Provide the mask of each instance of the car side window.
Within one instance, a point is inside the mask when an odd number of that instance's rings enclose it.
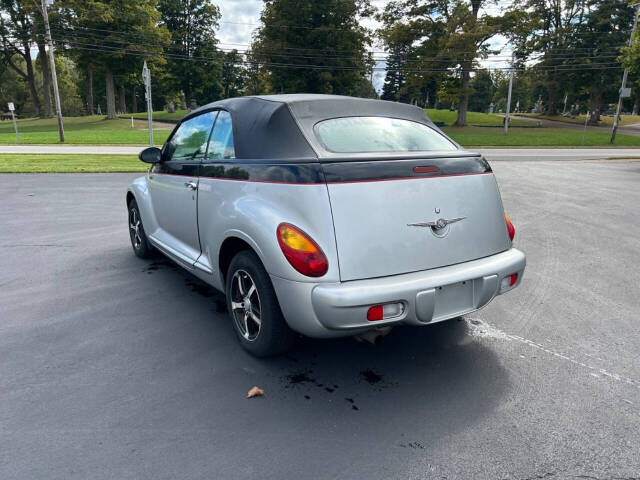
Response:
[[[208,160],[212,160],[235,159],[235,154],[231,115],[227,112],[221,110],[215,123],[209,146]]]
[[[194,160],[203,159],[206,153],[207,145],[213,124],[216,118],[218,111],[212,111],[197,116],[183,122],[179,127],[166,146],[163,155],[166,160]]]

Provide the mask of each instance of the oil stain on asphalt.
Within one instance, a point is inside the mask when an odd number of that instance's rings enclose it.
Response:
[[[340,387],[332,382],[325,384],[318,380],[311,369],[306,370],[297,370],[285,375],[281,377],[282,382],[285,389],[297,389],[304,385],[306,387],[313,386],[320,389],[329,394],[334,394]],[[391,383],[386,382],[381,374],[369,368],[358,372],[357,376],[354,380],[354,384],[362,381],[373,387],[375,391],[381,391],[385,388],[391,385]],[[353,397],[344,397],[345,402],[355,411],[360,410]],[[306,400],[312,399],[310,394],[307,390],[303,395]],[[299,363],[299,359],[286,357],[291,361],[295,363]]]

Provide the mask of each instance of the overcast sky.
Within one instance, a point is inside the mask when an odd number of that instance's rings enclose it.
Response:
[[[220,28],[217,32],[217,37],[220,43],[220,48],[227,49],[237,48],[239,50],[245,49],[251,43],[253,31],[260,26],[259,19],[263,4],[263,0],[216,0],[212,1],[220,8],[221,16]],[[383,70],[375,70],[374,75],[374,85],[379,92],[381,90],[385,74]],[[485,62],[481,62],[486,66],[505,66],[504,61],[491,58]],[[391,0],[372,0],[373,5],[381,10]],[[375,28],[380,25],[373,19],[366,19],[363,24],[369,28]],[[505,42],[503,38],[495,38],[492,42],[492,46],[502,47]],[[384,68],[384,62],[379,62],[375,67]],[[380,50],[381,46],[376,46],[375,50]],[[508,54],[510,52],[504,52],[500,55]]]

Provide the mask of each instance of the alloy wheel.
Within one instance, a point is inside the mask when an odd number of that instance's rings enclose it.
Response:
[[[133,245],[136,250],[140,249],[142,242],[142,234],[141,236],[142,225],[140,217],[136,207],[130,208],[129,217],[129,226],[131,234]]]
[[[245,270],[237,270],[232,277],[231,292],[231,310],[237,327],[241,335],[248,341],[253,341],[259,336],[261,325],[261,307],[259,294],[253,279]]]

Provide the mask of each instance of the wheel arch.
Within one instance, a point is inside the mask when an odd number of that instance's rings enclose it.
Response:
[[[125,199],[127,208],[132,200],[136,201],[147,235],[152,235],[158,227],[158,225],[149,193],[146,176],[142,176],[135,179],[127,188]]]
[[[126,194],[126,205],[127,207],[130,205],[131,201],[135,199],[135,196],[131,190],[128,190]]]
[[[261,252],[253,240],[239,232],[230,232],[228,236],[225,238],[220,247],[218,257],[218,265],[221,285],[226,288],[226,278],[231,262],[235,255],[242,251],[251,251],[256,254],[264,266],[264,263]]]

